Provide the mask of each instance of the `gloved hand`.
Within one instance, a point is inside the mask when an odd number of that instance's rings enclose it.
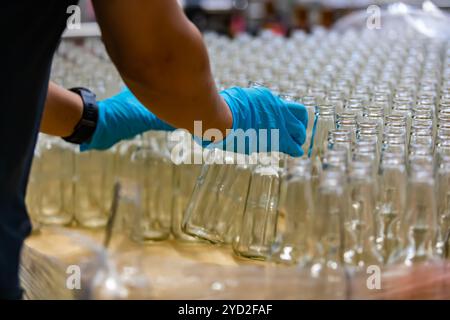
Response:
[[[306,139],[306,130],[308,123],[308,114],[306,108],[302,105],[292,102],[284,101],[265,88],[256,88],[244,89],[235,87],[224,91],[221,94],[233,113],[233,129],[234,133],[229,134],[224,141],[209,145],[208,148],[215,147],[224,149],[231,151],[249,154],[256,152],[279,151],[295,157],[299,157],[303,155],[302,146]],[[260,129],[268,129],[267,139],[252,139],[246,145],[244,150],[238,150],[237,140],[242,139],[242,129],[244,132],[249,129],[256,129],[257,136]],[[272,142],[270,129],[279,129],[279,138]],[[279,143],[278,147],[273,144]]]
[[[221,92],[222,96],[232,111],[233,119],[233,132],[223,141],[215,144],[203,143],[204,146],[215,147],[248,154],[261,151],[279,151],[294,156],[304,155],[301,146],[305,142],[308,117],[306,109],[300,104],[284,101],[272,94],[269,89],[261,88],[244,89],[240,88],[232,88]],[[105,150],[122,140],[132,138],[137,135],[150,130],[174,131],[175,129],[158,118],[141,104],[128,88],[121,93],[106,100],[99,102],[99,118],[96,130],[91,140],[80,147],[82,151],[95,149],[100,150]],[[234,142],[239,141],[239,129],[245,131],[255,128],[257,137],[260,129],[267,129],[267,149],[257,138],[245,146],[245,150],[240,150]],[[270,129],[279,129],[279,146],[272,145]]]
[[[97,150],[106,150],[121,140],[130,139],[137,135],[150,130],[173,131],[175,129],[158,118],[141,104],[128,88],[117,95],[99,102],[99,117],[97,127],[91,139],[86,143],[81,145],[80,151]]]

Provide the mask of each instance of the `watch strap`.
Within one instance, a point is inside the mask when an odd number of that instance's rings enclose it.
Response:
[[[83,101],[83,111],[82,118],[76,126],[72,135],[68,137],[64,137],[63,140],[67,141],[67,142],[80,145],[88,141],[93,135],[96,129],[98,121],[98,107],[97,103],[96,96],[93,92],[85,88],[77,87],[69,90],[80,95]]]

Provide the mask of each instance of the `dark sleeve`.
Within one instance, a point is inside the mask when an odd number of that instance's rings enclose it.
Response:
[[[68,19],[67,7],[78,2],[74,0],[2,0],[0,4],[0,41],[2,42],[0,52],[0,169],[0,299],[17,299],[21,297],[18,273],[21,247],[30,230],[30,224],[25,205],[25,193],[30,167],[48,87],[49,76],[52,58]]]

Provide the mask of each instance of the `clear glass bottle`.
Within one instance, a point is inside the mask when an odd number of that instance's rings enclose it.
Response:
[[[357,121],[360,121],[363,117],[363,104],[360,98],[350,98],[347,102],[347,103],[345,107],[345,111],[351,113],[355,114],[357,117]]]
[[[285,264],[294,264],[300,266],[306,266],[311,262],[313,246],[312,239],[312,231],[314,216],[314,204],[311,186],[311,163],[309,159],[303,159],[289,158],[283,175],[280,190],[280,197],[278,205],[278,220],[276,224],[277,241],[273,248],[271,256],[271,260]]]
[[[325,152],[323,163],[323,170],[336,170],[341,171],[344,175],[348,173],[349,164],[348,149],[335,147],[334,149],[330,149]]]
[[[316,209],[313,228],[315,248],[314,255],[311,267],[311,275],[316,278],[332,278],[340,273],[343,268],[343,256],[345,248],[345,233],[344,220],[348,207],[345,206],[346,202],[342,200],[346,193],[343,184],[344,176],[341,171],[329,170],[325,170],[322,175],[319,189],[316,198]]]
[[[338,114],[343,112],[344,110],[344,100],[342,96],[342,92],[338,90],[329,90],[325,100],[327,104],[330,104],[334,106],[335,108],[335,112]]]
[[[383,108],[376,106],[369,106],[364,109],[364,111],[363,115],[365,119],[371,122],[377,123],[378,139],[380,141],[382,141],[383,134],[384,130],[385,120],[384,122],[385,116],[385,112]]]
[[[366,162],[370,163],[372,170],[372,176],[378,187],[378,176],[379,164],[377,156],[376,144],[369,141],[358,141],[355,145],[353,153],[353,162]]]
[[[311,139],[313,132],[316,116],[316,110],[317,102],[315,97],[313,96],[307,95],[309,96],[304,96],[301,100],[301,101],[305,107],[308,113],[308,119],[307,136],[305,142],[306,143],[302,146],[305,155],[308,155],[309,149],[310,149]]]
[[[396,140],[396,141],[400,142],[399,139],[402,138],[403,143],[406,148],[409,141],[410,134],[409,132],[410,128],[408,129],[405,116],[400,115],[392,115],[386,118],[386,124],[384,129],[383,142],[384,146],[386,141],[391,139],[386,139],[386,135],[391,134],[392,141]],[[400,137],[394,140],[394,136],[398,136]]]
[[[377,205],[376,219],[377,247],[383,258],[384,263],[391,261],[402,243],[400,232],[400,223],[402,220],[405,212],[406,200],[407,174],[404,156],[394,153],[388,153],[384,152],[380,169],[380,193]]]
[[[377,162],[379,161],[381,152],[381,142],[379,138],[380,134],[379,130],[378,123],[372,121],[364,120],[363,120],[358,123],[357,138],[358,141],[368,141],[368,142],[376,144],[377,156]]]
[[[375,242],[375,209],[377,193],[376,182],[372,174],[373,171],[371,162],[360,162],[352,162],[350,169],[349,180],[350,208],[345,223],[347,234],[346,249],[344,255],[344,260],[347,265],[360,269],[368,265],[379,264],[382,262],[382,258],[376,249]]]
[[[74,150],[72,146],[56,138],[51,138],[47,137],[42,145],[41,152],[41,163],[37,181],[41,190],[37,200],[38,206],[36,220],[43,225],[68,225],[72,223],[74,212],[74,199],[73,195],[74,183],[73,179],[74,175]]]
[[[352,95],[351,99],[359,100],[361,103],[363,105],[369,102],[370,100],[370,93],[366,85],[362,84],[359,85],[357,84],[354,89]]]
[[[75,218],[80,226],[88,228],[98,228],[106,226],[108,221],[112,202],[114,186],[116,179],[116,156],[115,149],[103,152],[93,151],[81,153],[77,153],[75,159],[75,186],[74,190],[75,200],[74,204],[75,208]]]
[[[191,236],[182,231],[183,218],[197,182],[197,180],[201,173],[202,164],[195,164],[196,153],[201,160],[203,157],[202,150],[198,145],[198,149],[192,141],[191,146],[183,147],[182,154],[180,154],[177,162],[174,166],[173,181],[173,198],[172,217],[171,230],[174,237],[178,240],[188,242],[196,242],[197,238]]]
[[[390,98],[387,94],[379,93],[375,92],[372,101],[373,106],[380,110],[380,111],[383,115],[386,114],[390,114],[392,110]]]
[[[408,146],[404,130],[398,130],[397,128],[387,127],[383,136],[383,141],[382,152],[389,154],[394,153],[402,155],[406,159],[408,152]]]
[[[170,237],[170,233],[172,210],[172,202],[173,164],[165,144],[159,144],[158,139],[150,139],[139,148],[133,152],[131,159],[131,163],[133,171],[132,175],[134,183],[136,187],[135,189],[138,194],[137,198],[139,203],[138,209],[134,213],[134,217],[132,236],[133,240],[142,243],[165,240]]]
[[[402,222],[401,229],[404,242],[404,246],[400,256],[395,260],[402,261],[408,266],[418,262],[428,261],[433,260],[436,256],[435,247],[435,243],[437,227],[436,221],[437,215],[435,192],[435,182],[433,174],[433,167],[428,165],[424,166],[423,164],[418,165],[413,164],[410,171],[408,190],[408,196],[406,213]]]
[[[120,205],[118,209],[118,217],[116,217],[116,226],[126,232],[130,234],[134,227],[137,214],[141,205],[141,197],[139,183],[136,179],[135,168],[133,158],[134,154],[143,147],[143,140],[142,136],[139,136],[134,139],[121,142],[116,146],[116,169],[118,182],[120,182],[121,189],[120,194]]]
[[[235,166],[235,178],[230,187],[226,189],[219,199],[219,205],[223,211],[223,216],[228,218],[226,231],[224,235],[224,243],[231,244],[241,231],[241,224],[246,204],[250,184],[253,165],[251,164],[239,164]]]
[[[336,129],[336,125],[335,112],[334,107],[329,105],[321,105],[316,108],[316,113],[314,126],[309,149],[309,155],[312,161],[312,168],[313,179],[317,180],[320,174],[323,160],[325,152],[328,148],[328,135],[329,131]]]
[[[337,130],[333,130],[329,131],[328,143],[329,141],[328,149],[331,150],[341,149],[346,151],[347,156],[347,161],[349,164],[352,158],[353,145],[352,138],[352,134],[350,131],[339,129],[335,129]]]
[[[436,249],[439,256],[444,257],[448,240],[450,237],[450,155],[446,155],[441,158],[440,163],[437,172],[437,203],[438,225],[438,232]]]
[[[264,260],[269,259],[276,236],[278,213],[277,209],[279,198],[280,176],[280,167],[272,164],[258,164],[252,172],[250,185],[245,209],[239,234],[233,242],[233,251],[237,256],[247,258],[259,260]]]
[[[337,115],[337,129],[343,130],[347,131],[351,133],[351,138],[353,145],[357,140],[356,136],[357,128],[357,115],[351,112],[344,112]]]
[[[183,231],[188,234],[213,243],[230,243],[237,230],[237,224],[242,217],[249,184],[251,171],[247,164],[235,165],[235,155],[215,149],[210,151],[208,162],[203,167],[183,219]]]

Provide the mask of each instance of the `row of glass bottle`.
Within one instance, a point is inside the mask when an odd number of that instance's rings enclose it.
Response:
[[[177,153],[172,156],[167,134],[163,132],[150,132],[131,140],[120,143],[111,150],[100,152],[95,151],[80,153],[77,148],[59,139],[41,134],[36,149],[27,192],[27,205],[33,224],[34,230],[38,231],[42,226],[71,226],[76,225],[87,228],[101,228],[107,225],[112,209],[115,183],[120,182],[121,188],[116,227],[138,242],[166,240],[172,235],[181,241],[190,239],[181,229],[181,221],[202,166],[189,163],[194,144],[196,152],[202,157],[202,149],[191,141],[187,133],[181,132],[182,141]]]
[[[442,67],[448,66],[450,47],[443,41],[429,39],[406,28],[402,30],[364,30],[358,31],[352,30],[342,33],[317,29],[313,34],[306,34],[300,31],[294,32],[290,39],[265,33],[259,37],[251,37],[245,34],[232,39],[214,34],[206,34],[205,38],[210,54],[213,71],[219,88],[225,88],[235,85],[246,86],[250,80],[264,81],[273,91],[298,96],[314,96],[321,104],[326,99],[342,103],[351,98],[368,101],[375,91],[386,93],[386,85],[392,89],[401,87],[406,92],[417,94],[422,86],[430,88],[442,77],[448,79],[450,70]],[[53,80],[66,87],[78,86],[82,84],[95,90],[100,100],[116,93],[123,84],[117,71],[112,64],[100,39],[86,39],[83,44],[64,40],[56,53],[52,75]]]
[[[444,256],[448,245],[449,226],[448,185],[450,181],[449,156],[442,156],[437,173],[433,171],[432,163],[420,158],[411,158],[408,181],[406,163],[400,154],[384,151],[379,175],[374,174],[373,161],[357,160],[347,163],[347,150],[336,147],[330,139],[329,149],[324,153],[323,170],[319,173],[314,171],[311,160],[307,158],[295,159],[277,155],[276,162],[263,163],[250,157],[240,165],[231,164],[234,156],[218,150],[211,151],[198,179],[200,166],[185,164],[173,165],[167,149],[161,149],[160,143],[166,139],[160,136],[125,143],[112,153],[78,155],[65,146],[48,147],[52,139],[44,139],[47,150],[35,162],[29,190],[29,205],[35,221],[45,224],[69,224],[74,214],[81,226],[96,227],[106,225],[111,201],[114,172],[118,172],[124,186],[119,210],[127,231],[135,241],[144,242],[168,239],[171,230],[176,238],[186,241],[196,241],[185,234],[214,243],[231,244],[236,255],[248,258],[311,266],[314,274],[325,268],[337,269],[344,264],[361,267],[367,264],[404,261],[410,263]],[[435,175],[438,182],[437,195],[434,186]],[[71,168],[78,168],[75,175],[70,175]],[[182,161],[192,156],[184,153]],[[67,166],[73,161],[75,167]]]
[[[228,165],[219,164],[205,165],[184,217],[183,230],[190,234],[213,243],[232,244],[234,253],[242,257],[308,266],[316,273],[325,268],[335,269],[344,266],[363,267],[372,264],[411,263],[448,257],[450,222],[448,195],[450,176],[448,155],[440,154],[438,169],[433,166],[434,158],[415,152],[410,155],[408,165],[403,154],[386,150],[382,152],[380,169],[373,169],[377,153],[372,148],[372,154],[364,153],[362,158],[356,151],[349,163],[349,149],[341,148],[330,139],[329,145],[323,156],[323,162],[303,158],[299,159],[285,158],[280,165]]]
[[[369,30],[356,31],[352,30],[345,33],[329,32],[316,32],[310,35],[295,31],[292,37],[286,38],[274,36],[253,38],[246,35],[233,39],[210,34],[205,37],[210,51],[213,68],[219,86],[228,87],[234,85],[245,86],[249,80],[257,80],[270,84],[275,91],[300,95],[311,93],[322,95],[331,89],[340,91],[347,100],[355,87],[366,86],[374,87],[379,84],[392,84],[396,86],[406,86],[416,91],[415,77],[424,65],[425,76],[433,81],[437,79],[433,73],[437,62],[439,63],[442,47],[446,46],[445,41],[430,40],[405,28],[405,30],[383,30],[378,32]],[[399,81],[399,76],[404,76],[406,81]]]

